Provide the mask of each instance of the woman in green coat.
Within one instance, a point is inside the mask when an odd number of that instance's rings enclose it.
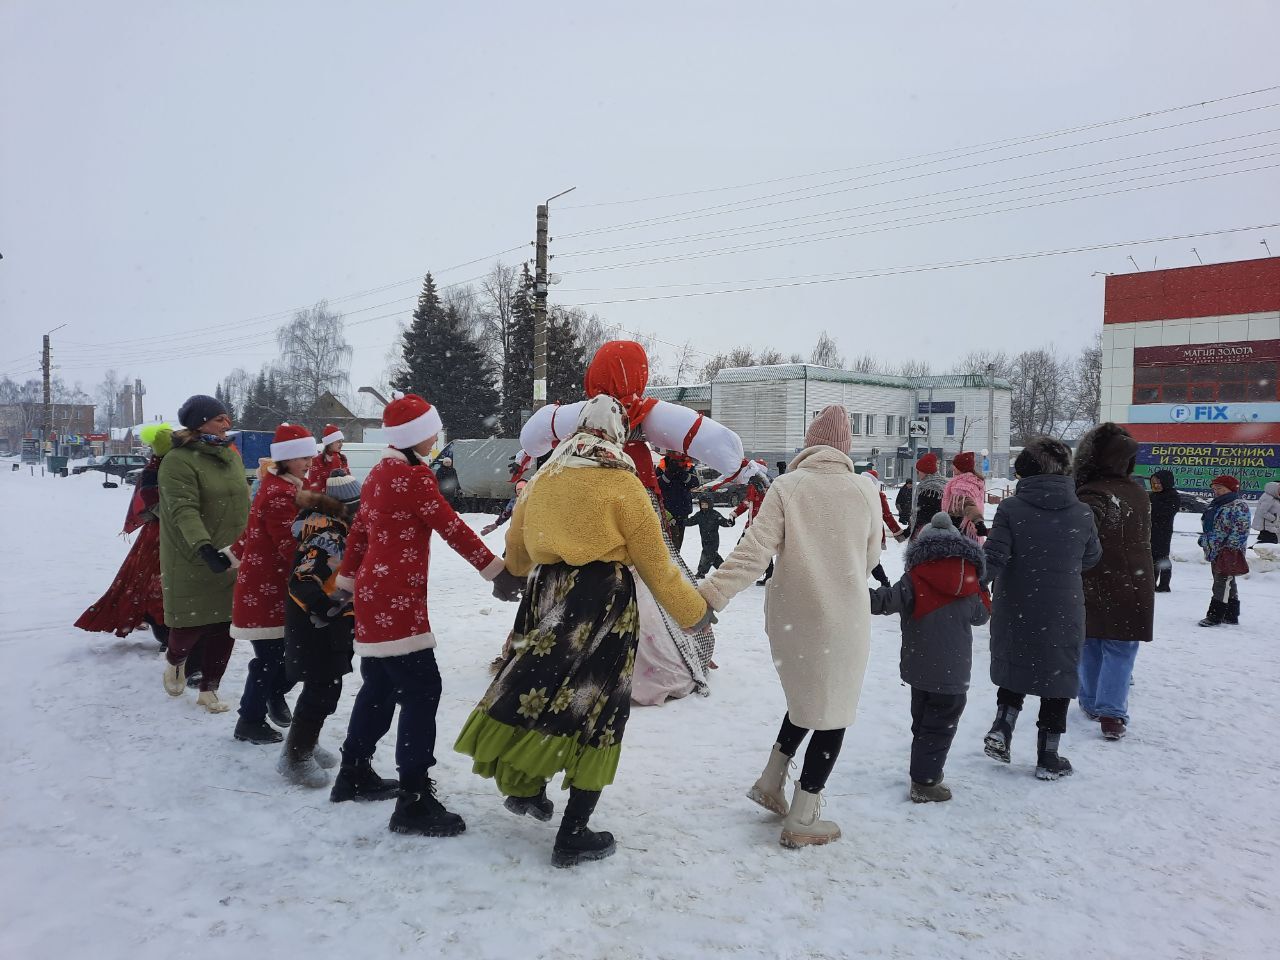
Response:
[[[230,628],[236,561],[229,549],[246,527],[249,508],[248,488],[242,459],[227,437],[232,421],[222,402],[205,394],[190,397],[180,408],[179,419],[184,429],[174,433],[172,449],[162,462],[159,473],[160,509],[160,562],[166,617],[171,630],[163,683],[170,696],[181,696],[185,689],[185,661],[195,644],[202,642],[203,670],[197,703],[211,713],[223,713],[230,707],[216,695],[233,647]]]

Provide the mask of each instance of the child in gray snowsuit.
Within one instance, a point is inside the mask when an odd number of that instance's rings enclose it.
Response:
[[[981,547],[957,531],[948,513],[938,512],[905,551],[905,573],[894,585],[870,590],[871,612],[879,615],[900,614],[902,637],[900,676],[911,687],[912,743],[910,763],[911,799],[916,802],[939,802],[951,799],[951,791],[943,782],[944,765],[967,699],[972,659],[972,627],[988,622],[991,601],[981,583],[986,564]]]

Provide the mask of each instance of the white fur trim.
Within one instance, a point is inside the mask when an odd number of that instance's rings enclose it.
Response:
[[[314,457],[318,451],[315,439],[310,436],[279,442],[273,442],[270,446],[271,459],[277,462],[290,459],[309,457]]]
[[[346,592],[354,594],[355,586],[355,582],[354,578],[338,574],[335,579],[335,585],[336,589],[345,590]]]
[[[324,434],[322,437],[322,445],[326,447],[333,443],[345,440],[345,436],[341,430],[328,434]]]
[[[234,640],[259,641],[283,639],[285,630],[284,625],[261,627],[244,627],[238,626],[233,623],[230,628],[230,635]]]
[[[370,643],[355,642],[355,653],[360,656],[376,658],[398,656],[436,647],[436,641],[433,633],[428,632],[394,640]]]
[[[488,581],[493,582],[505,567],[505,560],[501,557],[496,557],[493,561],[480,571],[483,578]]]
[[[408,458],[402,451],[398,450],[393,447],[389,447],[383,452],[381,460],[397,460],[408,463]]]
[[[415,419],[406,423],[394,426],[384,425],[384,431],[390,445],[401,450],[411,448],[440,433],[443,428],[442,421],[437,410],[434,406]]]

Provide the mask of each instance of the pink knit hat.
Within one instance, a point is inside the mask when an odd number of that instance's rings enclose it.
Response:
[[[805,436],[805,446],[826,445],[832,447],[847,455],[851,448],[852,440],[849,413],[843,406],[837,404],[825,407],[809,426]]]

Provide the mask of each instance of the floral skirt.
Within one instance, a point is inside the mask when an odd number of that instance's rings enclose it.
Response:
[[[638,635],[638,615],[634,580],[628,568],[620,563],[594,562],[578,568],[563,563],[537,567],[518,611],[509,654],[490,687],[465,724],[454,749],[473,758],[475,773],[493,780],[506,796],[535,796],[557,772],[565,771],[564,785],[597,791],[613,782],[628,717]]]
[[[87,609],[75,623],[75,627],[92,632],[108,632],[123,637],[145,625],[149,619],[160,626],[165,625],[159,561],[159,523],[154,521],[144,525],[106,593]]]

